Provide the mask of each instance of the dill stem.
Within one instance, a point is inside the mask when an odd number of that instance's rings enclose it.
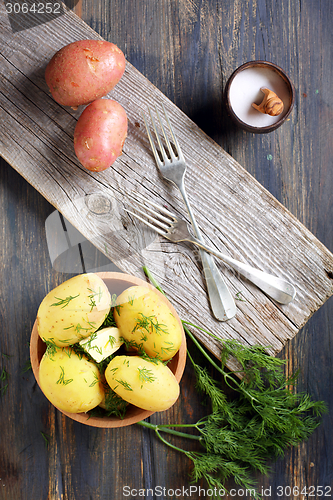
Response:
[[[154,277],[150,272],[146,266],[143,266],[143,270],[146,275],[148,278],[158,291],[160,291],[164,296],[165,294],[161,287]]]
[[[182,321],[185,332],[190,337],[197,347],[206,358],[212,365],[212,366],[222,374],[226,383],[231,389],[235,390],[235,387],[228,383],[227,379],[231,379],[232,383],[236,385],[238,389],[244,393],[250,398],[251,402],[255,401],[259,404],[259,401],[246,391],[245,387],[241,387],[239,383],[235,379],[235,378],[226,372],[212,359],[202,347],[199,342],[192,333],[187,327],[185,321]],[[191,361],[194,366],[195,363],[187,349],[187,355]]]
[[[192,439],[195,440],[200,441],[203,439],[199,436],[190,434],[172,429],[170,427],[179,427],[184,428],[193,427],[197,428],[197,424],[173,424],[169,426],[166,424],[154,424],[144,421],[139,421],[138,424],[148,428],[154,430],[161,440],[162,440],[171,446],[174,447],[174,446],[164,440],[161,435],[160,431],[180,437],[188,439]],[[174,448],[184,452],[186,451],[176,447]]]

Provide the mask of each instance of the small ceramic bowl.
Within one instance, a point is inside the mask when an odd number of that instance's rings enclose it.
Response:
[[[294,86],[287,75],[280,67],[273,63],[265,61],[256,60],[244,64],[235,70],[229,79],[226,86],[225,93],[225,100],[228,113],[234,122],[241,128],[249,132],[260,134],[271,132],[279,127],[286,121],[290,114],[294,104],[295,96]],[[252,107],[252,103],[259,105],[263,100],[264,94],[260,88],[267,88],[275,92],[284,104],[282,113],[276,116],[272,116],[263,113]]]
[[[179,383],[181,379],[185,368],[186,358],[186,340],[181,321],[173,307],[165,296],[158,291],[151,285],[139,278],[122,273],[113,272],[95,273],[101,277],[106,284],[112,294],[119,294],[129,287],[135,285],[144,286],[153,290],[159,295],[162,301],[168,304],[173,314],[177,319],[181,327],[183,335],[183,339],[180,349],[168,364],[168,366],[174,374]],[[150,416],[154,413],[129,404],[125,417],[121,419],[117,417],[97,417],[82,413],[77,414],[60,411],[67,416],[76,421],[93,427],[110,428],[122,427],[131,425]],[[46,345],[41,339],[37,330],[37,322],[35,321],[31,335],[30,346],[30,354],[32,369],[37,382],[39,386],[39,366],[44,353],[46,349]]]

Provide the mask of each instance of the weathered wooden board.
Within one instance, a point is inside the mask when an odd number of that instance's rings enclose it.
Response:
[[[182,112],[132,66],[128,63],[123,79],[109,95],[123,105],[129,117],[129,131],[122,156],[113,167],[102,173],[91,173],[82,168],[75,157],[73,146],[73,130],[82,109],[74,110],[61,107],[50,97],[44,78],[45,67],[54,52],[71,41],[100,36],[70,11],[41,25],[13,33],[4,6],[0,3],[0,154],[90,241],[123,271],[143,277],[142,266],[146,264],[160,283],[182,318],[206,328],[222,338],[234,338],[250,344],[257,343],[271,346],[270,353],[278,353],[289,339],[293,337],[309,318],[333,294],[333,255],[292,215],[230,156],[207,136]],[[297,286],[297,298],[287,306],[276,305],[250,283],[244,281],[222,263],[218,263],[234,296],[239,298],[237,316],[224,324],[215,320],[210,311],[197,250],[191,246],[170,244],[131,220],[124,210],[129,191],[139,192],[183,215],[187,215],[177,191],[162,179],[156,168],[144,127],[141,112],[147,110],[147,105],[166,106],[188,165],[186,187],[198,222],[208,243],[237,258],[274,274],[285,277]],[[219,352],[219,343],[202,333],[196,333],[216,356]],[[95,201],[104,203],[105,209],[96,208]]]

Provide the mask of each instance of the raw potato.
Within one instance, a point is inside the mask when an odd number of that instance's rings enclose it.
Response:
[[[85,105],[108,94],[120,80],[124,72],[126,63],[124,54],[117,46],[109,42],[100,40],[81,40],[70,44],[62,48],[53,56],[46,69],[45,76],[46,82],[55,101],[62,105],[74,107],[81,105]]]
[[[77,413],[86,412],[99,405],[103,399],[104,395],[104,390],[102,385],[99,371],[96,365],[88,360],[85,356],[78,356],[71,347],[61,348],[52,347],[48,349],[44,354],[39,367],[39,381],[41,389],[50,402],[60,410],[72,413]]]
[[[117,158],[121,155],[123,146],[127,135],[127,116],[125,110],[120,104],[113,100],[107,99],[99,99],[90,104],[83,112],[79,118],[74,133],[74,147],[76,155],[82,165],[89,170],[98,172],[106,169],[112,165]]]
[[[104,321],[110,310],[111,306],[111,296],[109,291],[103,280],[94,273],[89,273],[76,276],[68,280],[49,292],[40,305],[37,314],[37,326],[39,335],[44,341],[48,341],[58,346],[63,347],[66,345],[71,345],[87,337],[98,329]]]
[[[177,319],[172,313],[168,305],[161,300],[157,293],[144,286],[132,286],[120,294],[117,299],[114,311],[114,318],[122,336],[135,347],[140,348],[141,346],[148,356],[153,357],[157,357],[163,361],[171,358],[176,354],[180,347],[182,340],[182,331]]]
[[[150,411],[163,411],[171,407],[178,399],[180,390],[179,385],[173,373],[168,367],[158,360],[154,362],[146,360],[138,356],[116,356],[109,364],[105,372],[106,379],[112,390],[118,394],[124,400],[140,408]]]

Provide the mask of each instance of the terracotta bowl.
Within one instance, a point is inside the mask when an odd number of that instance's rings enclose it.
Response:
[[[121,273],[113,272],[106,272],[102,273],[97,273],[104,281],[112,294],[119,294],[130,286],[137,285],[144,286],[153,290],[160,296],[161,300],[168,304],[174,315],[178,320],[182,330],[183,336],[183,340],[180,349],[170,362],[168,366],[174,374],[179,383],[181,379],[185,368],[186,358],[186,339],[182,324],[175,310],[166,297],[155,289],[155,287],[136,277]],[[68,417],[76,421],[93,427],[110,428],[122,427],[131,425],[150,416],[154,413],[129,404],[125,417],[121,419],[117,417],[96,417],[83,413],[74,414],[59,410]],[[30,346],[30,353],[32,369],[37,382],[39,386],[39,366],[43,355],[46,349],[46,345],[41,339],[38,334],[37,327],[37,322],[35,321],[31,335]]]
[[[288,118],[294,105],[295,97],[295,92],[294,87],[290,79],[283,69],[273,63],[266,61],[256,60],[245,63],[239,67],[233,72],[228,81],[225,89],[224,96],[227,111],[232,120],[242,129],[253,133],[260,134],[272,132],[282,125]],[[262,85],[269,88],[278,94],[284,104],[284,110],[278,117],[270,118],[273,121],[267,125],[254,125],[250,120],[260,113],[251,108],[251,102],[258,104],[262,101],[264,96],[260,91],[260,76],[258,82],[252,84],[251,79],[250,72],[254,72],[261,73],[264,78]],[[249,121],[236,110],[239,105],[246,107],[249,111]],[[238,92],[235,97],[234,92]],[[255,90],[251,87],[254,85]],[[280,90],[283,95],[279,94]]]

